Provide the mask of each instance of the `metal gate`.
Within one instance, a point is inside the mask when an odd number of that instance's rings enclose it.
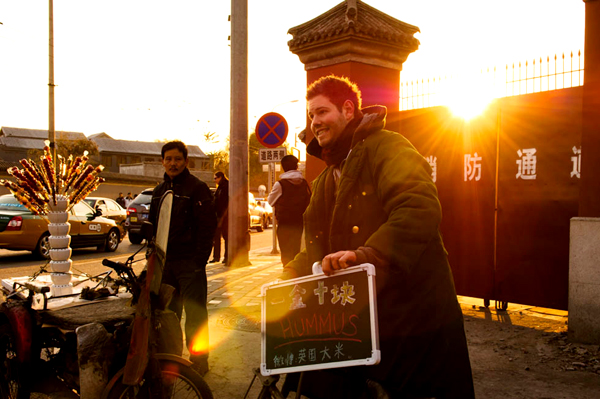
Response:
[[[431,164],[443,211],[442,232],[453,272],[458,294],[476,297],[566,310],[568,293],[569,223],[571,217],[577,216],[581,152],[581,111],[582,87],[503,98],[495,101],[484,114],[468,123],[453,117],[445,107],[437,107],[405,111],[389,117],[399,122],[401,131]]]

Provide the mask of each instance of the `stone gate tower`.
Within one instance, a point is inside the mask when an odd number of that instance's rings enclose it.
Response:
[[[307,85],[324,76],[331,74],[346,77],[358,84],[362,92],[363,106],[374,105],[386,105],[389,114],[399,111],[400,71],[409,54],[418,49],[419,41],[413,36],[420,28],[400,21],[374,8],[359,0],[347,0],[319,16],[301,25],[291,28],[288,33],[294,37],[288,43],[291,52],[298,55],[307,72]],[[306,176],[309,181],[313,180],[324,167],[324,163],[313,157],[307,155]],[[398,132],[396,123],[388,118],[387,127]],[[307,129],[306,144],[313,138],[312,132]]]

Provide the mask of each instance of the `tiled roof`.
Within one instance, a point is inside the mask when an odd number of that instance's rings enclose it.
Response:
[[[0,137],[13,138],[33,139],[38,140],[42,140],[42,149],[43,147],[43,141],[48,139],[48,130],[28,129],[23,128],[5,127],[0,127]],[[79,132],[56,131],[55,134],[56,139],[70,140],[74,140],[87,139],[83,133]]]
[[[400,21],[374,8],[359,0],[349,0],[341,3],[317,17],[301,25],[292,28],[287,32],[294,37],[288,43],[291,50],[324,41],[328,41],[338,36],[345,36],[352,35],[394,43],[416,50],[420,42],[412,36],[419,31],[418,27]]]
[[[104,133],[93,134],[87,137],[83,133],[75,132],[56,131],[55,136],[57,140],[85,140],[90,139],[96,143],[100,152],[125,153],[160,156],[162,147],[165,143],[157,142],[149,142],[112,139],[108,134]],[[48,130],[42,130],[8,127],[0,127],[0,147],[19,149],[43,149],[48,136]],[[197,145],[188,145],[188,156],[198,158],[208,158]]]
[[[107,138],[93,137],[97,135],[93,135],[89,138],[96,143],[100,153],[106,152],[115,153],[142,154],[147,155],[160,156],[162,147],[166,143],[160,142],[148,142],[138,141],[118,140]],[[188,145],[188,156],[198,158],[208,158],[197,145]]]

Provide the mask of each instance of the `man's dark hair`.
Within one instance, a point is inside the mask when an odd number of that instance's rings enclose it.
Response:
[[[299,160],[293,155],[285,155],[281,160],[281,164],[285,172],[286,172],[290,170],[297,170]]]
[[[173,140],[175,141],[166,142],[168,143],[164,144],[161,150],[161,155],[164,160],[165,153],[170,150],[175,149],[179,150],[183,155],[185,160],[187,160],[188,156],[188,150],[186,144],[178,140]]]
[[[217,171],[214,176],[215,176],[215,178],[217,177],[221,178],[225,178],[225,176],[223,172],[221,171]]]
[[[357,85],[345,77],[340,77],[333,75],[328,75],[319,79],[311,84],[308,88],[306,98],[308,101],[319,95],[323,95],[329,99],[338,109],[341,113],[343,104],[347,99],[353,102],[355,109],[355,116],[360,114],[360,110],[362,106],[361,92]]]

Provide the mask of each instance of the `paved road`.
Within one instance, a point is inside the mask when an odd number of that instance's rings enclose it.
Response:
[[[73,264],[72,273],[87,273],[93,275],[106,271],[106,267],[101,265],[102,259],[107,258],[117,261],[124,261],[133,253],[140,249],[141,245],[131,244],[126,237],[115,253],[98,252],[95,248],[81,249],[75,249],[72,256]],[[29,251],[11,251],[0,249],[0,279],[33,275],[41,266],[45,266],[47,262],[37,259]],[[207,271],[209,279],[209,292],[223,290],[225,285],[236,281],[239,276],[246,276],[250,273],[259,272],[252,265],[246,271],[233,272],[221,264],[208,264]],[[251,231],[251,250],[256,251],[270,255],[272,247],[272,228],[260,233]],[[136,258],[141,260],[134,266],[138,270],[144,267],[144,250],[142,250]],[[221,274],[221,282],[216,276]]]

